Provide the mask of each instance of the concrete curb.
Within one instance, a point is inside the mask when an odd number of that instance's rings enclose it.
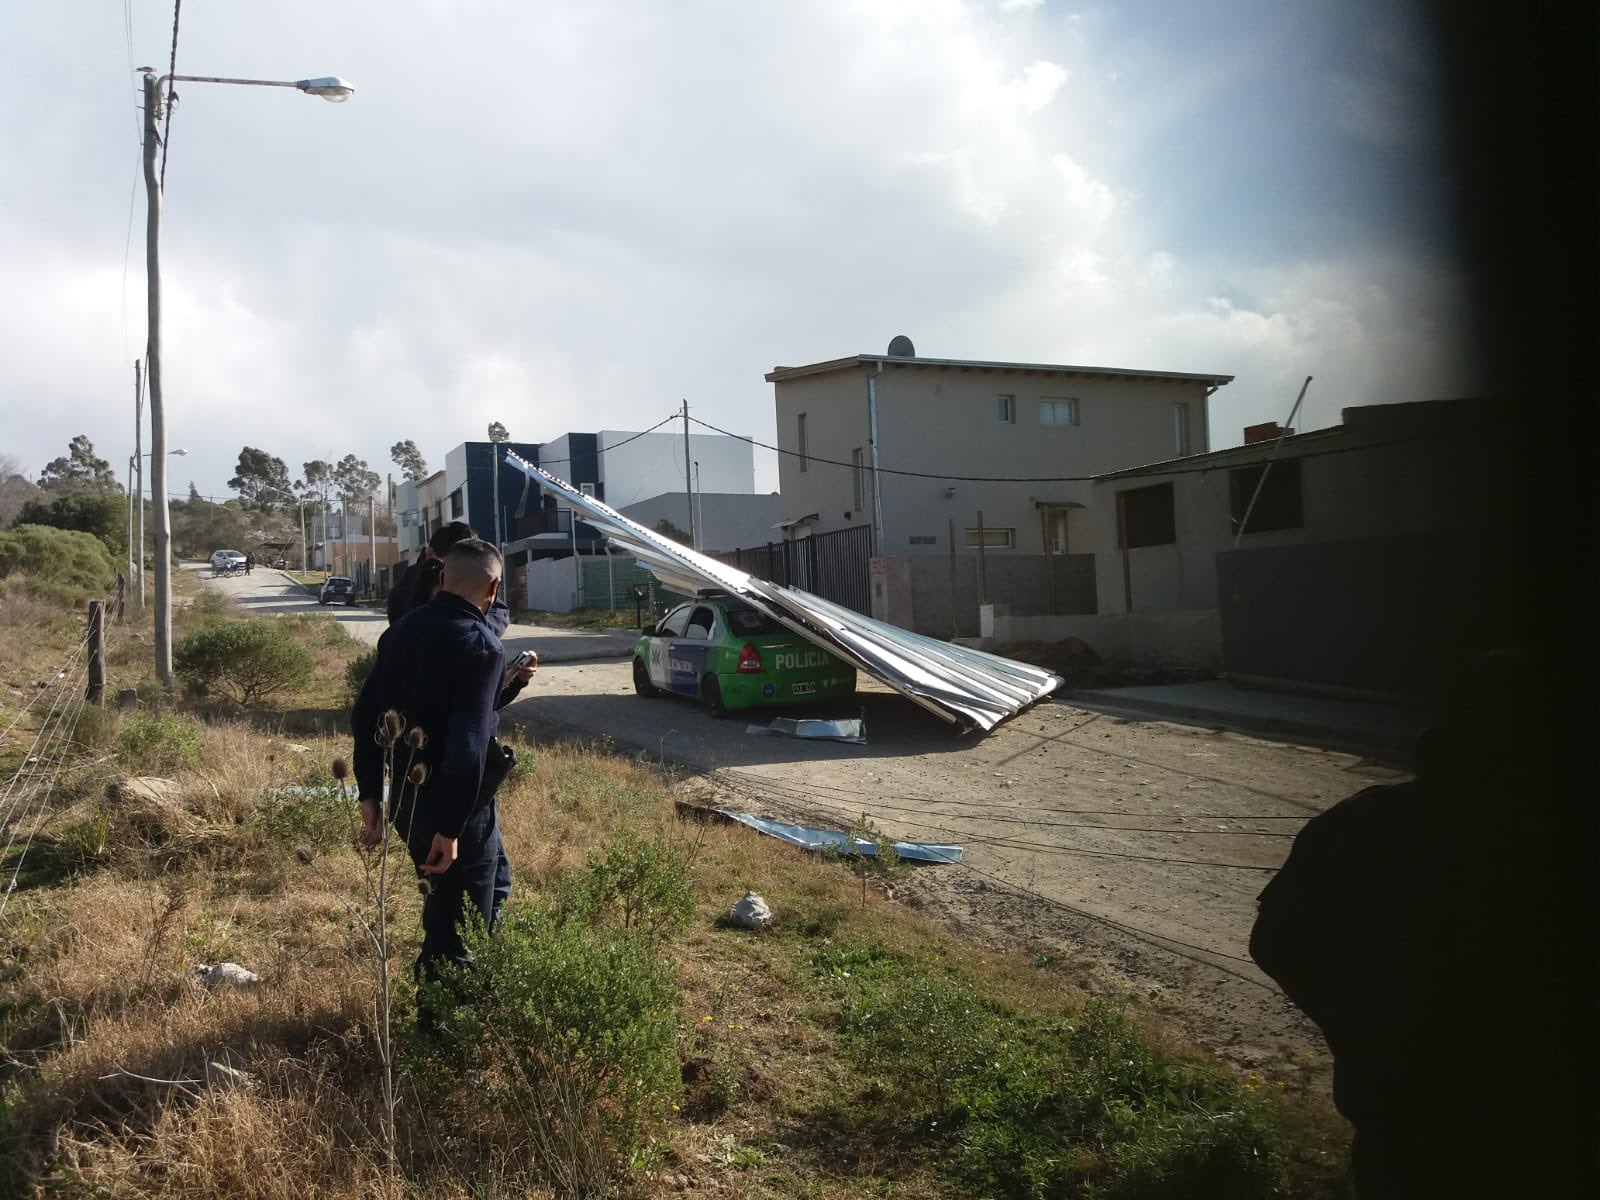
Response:
[[[1245,733],[1291,738],[1326,748],[1381,758],[1410,766],[1421,727],[1380,732],[1368,728],[1343,728],[1283,718],[1250,715],[1140,697],[1129,697],[1100,691],[1060,689],[1051,697],[1058,702],[1086,708],[1162,717]]]

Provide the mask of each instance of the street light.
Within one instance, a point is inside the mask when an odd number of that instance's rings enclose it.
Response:
[[[129,459],[129,528],[128,539],[130,563],[129,583],[136,595],[136,613],[142,617],[144,609],[144,521],[142,460],[151,457],[153,452],[141,453],[137,451]],[[186,456],[186,449],[181,448],[168,452],[168,456]],[[134,484],[137,463],[137,492]]]
[[[354,86],[335,76],[282,81],[184,75],[157,76],[147,67],[144,82],[143,169],[148,201],[147,228],[147,276],[148,340],[146,358],[146,381],[151,413],[152,447],[152,491],[155,504],[155,592],[156,614],[154,634],[156,672],[161,685],[169,692],[173,685],[170,551],[170,515],[166,487],[166,433],[161,376],[161,294],[159,246],[162,189],[157,169],[158,123],[163,111],[162,87],[173,82],[197,82],[292,88],[339,103],[354,94]]]

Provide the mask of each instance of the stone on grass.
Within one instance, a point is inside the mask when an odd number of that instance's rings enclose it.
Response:
[[[212,964],[201,963],[195,967],[193,972],[196,979],[210,988],[228,987],[233,988],[245,988],[259,985],[262,981],[258,975],[238,964],[230,962],[223,962]]]
[[[752,891],[747,891],[744,896],[732,905],[729,912],[729,920],[737,926],[753,930],[763,930],[770,927],[774,916],[764,899]]]

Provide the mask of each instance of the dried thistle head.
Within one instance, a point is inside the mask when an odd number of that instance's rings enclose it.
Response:
[[[343,783],[349,776],[350,772],[349,766],[347,761],[341,757],[336,757],[332,762],[331,769],[333,777],[336,781]]]
[[[392,744],[400,739],[405,729],[405,720],[398,711],[391,709],[385,712],[382,718],[382,730],[388,744]]]
[[[411,767],[407,777],[414,786],[419,787],[426,782],[428,775],[428,766],[424,763],[416,763]]]
[[[407,735],[406,740],[411,749],[420,750],[424,748],[428,741],[427,733],[420,727],[413,727]]]

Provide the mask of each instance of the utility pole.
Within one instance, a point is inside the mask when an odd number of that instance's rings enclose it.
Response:
[[[141,619],[145,610],[144,525],[144,479],[142,445],[143,376],[141,361],[135,360],[134,367],[136,398],[136,429],[135,472],[136,486],[134,539],[136,544],[134,575],[130,580],[135,592],[135,615]]]
[[[155,666],[160,685],[169,693],[173,688],[170,517],[168,502],[166,429],[161,376],[161,282],[159,248],[162,196],[157,167],[157,124],[161,109],[159,82],[153,73],[146,73],[144,80],[143,167],[147,196],[147,295],[148,329],[145,362],[152,423],[151,487],[154,510],[155,619],[154,626]]]
[[[690,542],[691,546],[697,546],[693,490],[691,474],[689,412],[686,397],[682,401],[682,413],[684,436],[684,454],[686,498],[688,502]]]
[[[368,571],[368,589],[376,591],[376,546],[375,523],[375,499],[369,495],[369,548]]]
[[[135,551],[134,536],[134,510],[135,496],[133,479],[135,463],[135,456],[130,456],[128,467],[127,500],[127,531],[126,535],[128,578],[130,585],[135,581],[134,560]]]
[[[306,523],[304,509],[304,497],[297,497],[299,504],[299,522],[302,547],[301,560],[301,575],[308,574],[308,551],[306,533]]]

